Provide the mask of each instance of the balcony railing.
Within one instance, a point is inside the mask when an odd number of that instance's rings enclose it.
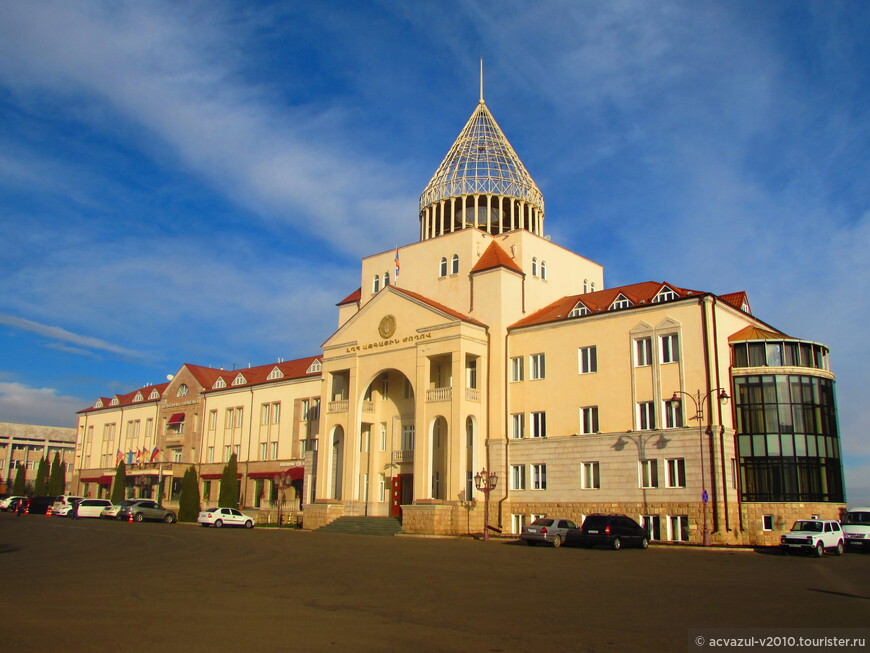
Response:
[[[444,387],[442,388],[436,388],[427,390],[426,397],[427,402],[448,401],[452,398],[452,387]]]
[[[465,396],[466,400],[471,401],[479,402],[480,398],[480,393],[479,389],[475,388],[465,388]]]
[[[374,413],[374,402],[371,400],[363,400],[362,405],[362,412],[367,413]]]
[[[329,413],[342,413],[348,411],[349,404],[348,400],[329,401],[327,409]]]
[[[410,463],[414,462],[414,450],[393,450],[392,453],[392,463]]]

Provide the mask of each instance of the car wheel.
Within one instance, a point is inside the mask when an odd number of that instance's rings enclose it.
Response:
[[[217,528],[222,528],[223,524],[222,520],[219,519],[214,522],[214,527]]]
[[[643,549],[647,549],[649,545],[649,541],[647,537],[642,537],[640,543],[640,548]]]
[[[621,544],[621,539],[619,537],[615,537],[611,543],[611,547],[613,550],[617,550],[621,549],[622,543]]]
[[[843,555],[844,551],[844,545],[842,540],[840,540],[837,545],[835,551],[835,555],[839,556]]]
[[[138,522],[142,522],[144,520],[144,516],[143,513],[136,513],[134,516],[134,521]]]
[[[526,544],[530,546],[536,546],[537,542],[532,540],[526,540]]]
[[[824,547],[821,541],[816,544],[814,552],[815,557],[822,557],[824,554]]]
[[[250,529],[254,528],[254,524],[252,520],[247,520],[245,523],[245,528]]]
[[[176,520],[175,516],[171,513],[168,513],[164,518],[164,522],[168,524],[173,524]]]
[[[553,540],[552,544],[553,548],[558,548],[561,546],[562,542],[561,536],[557,535],[556,535]]]

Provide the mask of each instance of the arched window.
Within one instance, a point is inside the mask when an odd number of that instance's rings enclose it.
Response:
[[[588,289],[589,287],[588,280],[584,278],[583,283],[583,292],[584,294],[590,291]]]
[[[446,257],[442,257],[440,261],[439,270],[439,276],[442,277],[447,276],[447,261]]]
[[[459,259],[458,255],[454,254],[452,258],[451,267],[451,274],[458,274],[459,270]]]
[[[595,292],[595,285],[594,281],[590,283],[590,292]]]
[[[538,276],[538,261],[536,257],[533,257],[532,262],[532,276]]]
[[[545,261],[541,261],[540,267],[540,271],[542,280],[546,280],[547,278],[547,265]]]
[[[375,274],[373,279],[372,286],[372,292],[373,294],[379,292],[380,288],[380,279],[379,275]]]
[[[390,277],[389,272],[385,272],[384,275],[384,286],[385,288],[390,285]]]

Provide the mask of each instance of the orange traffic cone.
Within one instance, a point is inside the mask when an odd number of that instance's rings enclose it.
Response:
[[[129,514],[128,523],[133,523],[133,521],[134,521],[132,512]]]

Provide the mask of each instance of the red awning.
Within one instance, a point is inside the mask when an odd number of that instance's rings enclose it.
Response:
[[[248,473],[248,478],[257,479],[272,478],[276,476],[284,476],[292,480],[300,480],[304,478],[304,467],[300,466],[297,467],[285,468],[275,471],[257,471]]]
[[[109,475],[102,475],[97,477],[84,477],[80,478],[80,481],[86,483],[97,483],[101,485],[111,485],[113,481],[114,477]]]
[[[170,425],[178,424],[185,420],[185,413],[177,413],[172,415],[168,423]]]
[[[200,474],[200,479],[205,480],[218,480],[222,478],[223,474],[222,472],[217,472],[215,473],[204,473]],[[242,478],[242,474],[237,474],[237,478]]]

